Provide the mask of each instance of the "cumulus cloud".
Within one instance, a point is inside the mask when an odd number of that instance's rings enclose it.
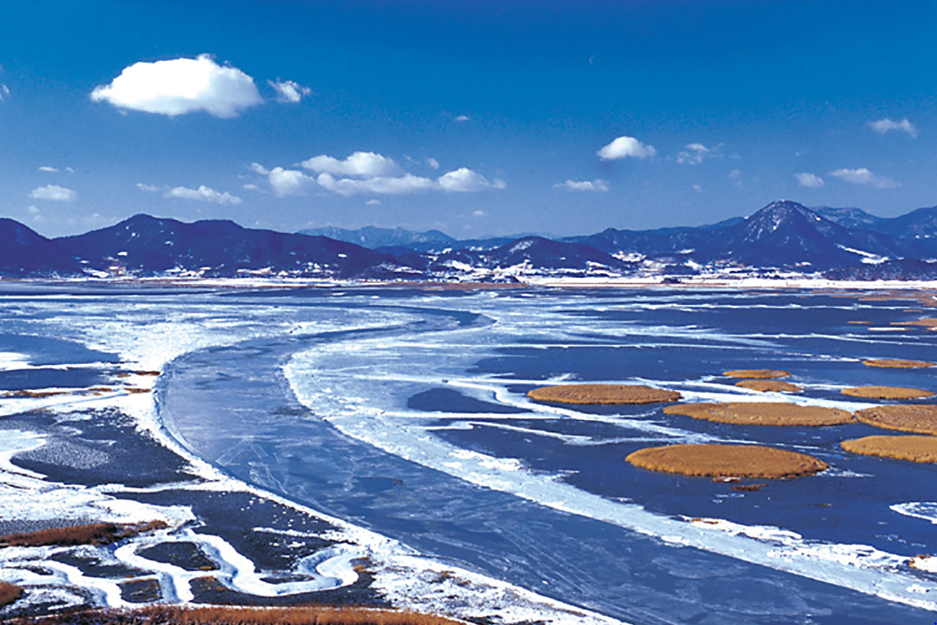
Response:
[[[227,192],[220,192],[201,184],[198,189],[194,189],[183,187],[177,187],[173,188],[166,193],[164,197],[215,203],[223,205],[235,205],[240,204],[242,199]]]
[[[496,179],[492,181],[487,180],[485,177],[470,169],[463,167],[456,170],[450,171],[438,178],[437,183],[442,190],[452,192],[471,192],[480,191],[486,189],[504,189],[506,185],[503,180]]]
[[[302,162],[302,166],[317,173],[324,173],[336,175],[362,177],[390,176],[399,172],[400,168],[393,160],[373,152],[356,151],[344,160],[340,160],[330,156],[324,155],[313,157]]]
[[[840,179],[851,184],[866,185],[881,189],[896,188],[901,186],[900,183],[890,178],[878,176],[865,167],[856,169],[840,169],[830,172],[829,175]]]
[[[303,195],[307,189],[315,185],[315,179],[298,170],[285,169],[281,167],[277,167],[268,171],[266,175],[275,195],[279,197]]]
[[[73,190],[56,185],[51,184],[32,190],[29,197],[33,199],[56,201],[75,201],[78,197],[77,193]]]
[[[700,143],[692,143],[686,145],[684,150],[678,153],[676,160],[679,164],[693,165],[697,165],[701,163],[707,158],[715,155],[720,146],[713,148],[708,148],[704,145]]]
[[[793,174],[798,183],[802,187],[818,189],[826,185],[823,179],[815,174],[807,172]]]
[[[194,59],[180,58],[166,61],[148,62],[139,62],[127,67],[109,84],[96,87],[91,94],[91,99],[98,102],[105,101],[118,108],[171,116],[203,111],[220,118],[236,117],[243,110],[263,103],[252,77],[237,68],[219,65],[206,53]]]
[[[137,183],[136,188],[141,191],[148,192],[155,192],[159,190],[158,186],[141,183]]]
[[[378,176],[369,178],[359,179],[346,178],[336,179],[331,173],[322,173],[315,179],[319,186],[344,196],[349,196],[364,193],[398,195],[430,190],[434,188],[435,182],[428,178],[407,174],[397,177]]]
[[[610,143],[601,148],[597,153],[601,160],[615,160],[629,157],[642,159],[652,157],[656,154],[656,150],[653,146],[647,145],[632,137],[626,136],[622,136],[615,139]]]
[[[890,131],[895,130],[904,132],[913,138],[916,138],[918,133],[916,128],[906,117],[897,122],[888,118],[884,118],[880,120],[869,122],[869,127],[876,132],[883,135]]]
[[[267,80],[268,84],[277,92],[277,101],[285,103],[298,103],[305,97],[310,96],[313,91],[309,88],[292,81],[273,81]]]
[[[562,183],[555,184],[553,188],[564,189],[568,191],[585,192],[607,192],[609,188],[606,181],[599,179],[591,181],[575,181],[570,179]]]

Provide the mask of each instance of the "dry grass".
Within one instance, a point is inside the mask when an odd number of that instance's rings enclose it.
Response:
[[[129,611],[92,611],[76,612],[36,619],[9,620],[10,625],[135,625],[397,625],[463,625],[463,622],[438,616],[409,612],[352,607],[343,608],[312,606],[281,608],[215,606],[198,608],[187,608],[171,606],[155,606]]]
[[[894,322],[890,325],[901,326],[918,326],[930,328],[934,328],[937,327],[937,318],[922,318],[917,320],[912,321],[900,322]]]
[[[851,413],[843,410],[813,406],[803,406],[780,402],[739,402],[735,403],[700,403],[669,406],[664,409],[665,413],[671,415],[681,415],[714,422],[747,425],[797,426],[824,426],[851,423],[855,421]]]
[[[858,454],[911,461],[921,463],[937,463],[937,437],[931,436],[887,436],[879,435],[844,441],[840,444],[844,450]]]
[[[793,393],[802,392],[802,388],[794,384],[778,380],[762,379],[760,380],[742,380],[735,383],[736,386],[760,392],[774,392]]]
[[[723,376],[735,378],[764,379],[772,379],[790,377],[790,372],[781,370],[759,369],[741,369],[739,370],[731,370],[723,372]]]
[[[937,366],[937,363],[924,361],[893,359],[869,359],[862,361],[862,364],[873,367],[906,369],[925,368]]]
[[[662,472],[701,477],[744,477],[766,479],[786,478],[813,474],[824,470],[829,466],[824,462],[806,454],[757,445],[689,444],[641,449],[627,456],[626,461],[641,468]]]
[[[841,393],[848,396],[875,399],[914,399],[932,397],[936,393],[920,389],[902,387],[882,386],[866,386],[862,387],[853,387],[842,389]]]
[[[563,385],[537,388],[528,392],[527,396],[537,401],[576,404],[641,404],[676,401],[680,399],[681,395],[675,391],[659,389],[641,385],[581,384]]]
[[[0,607],[1,607],[11,604],[16,601],[22,596],[23,592],[22,588],[14,584],[6,582],[0,581]]]
[[[895,405],[880,406],[858,411],[855,415],[861,422],[885,429],[922,434],[937,434],[937,406],[928,404],[920,405],[899,404]]]
[[[857,325],[872,325],[872,321],[862,320],[851,320],[847,322],[848,324]]]
[[[26,533],[17,533],[0,536],[0,547],[17,546],[67,546],[87,544],[92,545],[105,545],[146,532],[169,527],[164,521],[153,521],[147,523],[137,524],[99,523],[42,530]]]

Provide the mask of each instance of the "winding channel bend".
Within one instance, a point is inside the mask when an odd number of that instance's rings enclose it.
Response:
[[[253,340],[188,353],[171,362],[158,387],[160,415],[167,429],[185,448],[231,475],[296,502],[392,537],[434,558],[469,568],[572,604],[637,624],[692,623],[828,623],[933,622],[930,612],[694,548],[677,546],[610,524],[548,508],[503,492],[482,488],[384,452],[346,436],[299,404],[281,370],[293,354],[322,343],[446,331],[491,322],[483,317],[462,312],[417,309],[401,306],[398,311],[421,320],[390,327]]]

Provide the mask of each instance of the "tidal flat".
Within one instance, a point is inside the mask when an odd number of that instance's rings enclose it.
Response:
[[[0,536],[105,523],[148,529],[99,544],[9,544],[0,547],[0,579],[24,591],[0,610],[0,617],[36,616],[93,607],[326,604],[408,609],[480,623],[629,623],[926,622],[937,610],[937,578],[926,556],[937,553],[935,465],[852,453],[840,443],[889,432],[849,417],[821,425],[776,425],[785,408],[850,414],[882,406],[931,406],[934,396],[895,399],[844,395],[842,390],[870,386],[937,390],[934,369],[868,367],[864,361],[926,361],[934,352],[937,335],[906,306],[909,298],[934,306],[934,295],[777,289],[423,289],[378,287],[174,289],[62,286],[0,290]],[[827,467],[813,475],[751,484],[742,476],[698,477],[659,473],[631,465],[624,458],[644,448],[706,444],[757,445],[810,455]],[[771,419],[725,423],[692,418],[659,404],[565,404],[528,398],[532,389],[576,384],[632,385],[658,389],[680,404],[771,405]],[[747,388],[723,371],[786,371],[798,394]],[[906,333],[876,332],[900,322]]]

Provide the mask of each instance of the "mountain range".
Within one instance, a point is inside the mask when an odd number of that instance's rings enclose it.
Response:
[[[126,276],[227,277],[245,276],[393,280],[459,280],[512,281],[537,276],[658,277],[672,280],[687,276],[787,275],[822,276],[843,279],[937,279],[937,207],[922,208],[894,218],[880,218],[858,208],[808,207],[790,200],[775,201],[746,218],[740,217],[705,226],[636,231],[610,228],[591,235],[553,239],[541,236],[499,237],[461,242],[435,229],[425,232],[370,227],[357,230],[330,228],[290,233],[245,228],[228,220],[208,220],[191,223],[139,214],[115,225],[74,236],[48,239],[13,219],[0,219],[0,275],[10,277],[83,277],[112,278]]]

